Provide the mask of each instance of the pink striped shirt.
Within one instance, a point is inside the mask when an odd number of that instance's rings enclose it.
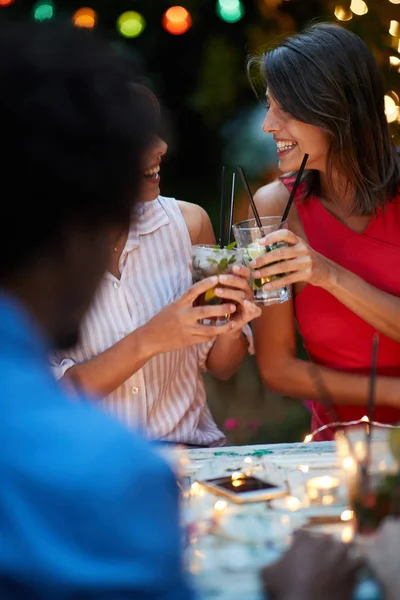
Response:
[[[128,334],[148,321],[167,305],[176,300],[191,286],[191,275],[188,265],[191,259],[191,241],[187,227],[177,203],[174,199],[159,196],[156,200],[140,204],[138,208],[138,217],[131,225],[126,244],[120,259],[121,280],[116,279],[111,273],[106,273],[100,285],[96,298],[83,323],[79,345],[66,354],[59,354],[52,358],[52,366],[57,377],[62,377],[66,370],[75,364],[86,361],[109,348]],[[139,428],[147,438],[192,444],[221,445],[225,442],[224,436],[215,424],[207,404],[204,384],[201,374],[213,342],[155,356],[111,394],[101,401],[105,408],[133,428]]]

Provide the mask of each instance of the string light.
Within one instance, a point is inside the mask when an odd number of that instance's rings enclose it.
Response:
[[[54,6],[51,0],[42,0],[38,2],[33,6],[33,16],[34,20],[39,21],[44,21],[53,18],[54,14]]]
[[[324,431],[328,429],[337,428],[344,428],[352,426],[355,426],[369,422],[375,427],[389,429],[400,429],[400,425],[396,425],[386,424],[374,421],[370,421],[367,416],[362,417],[364,418],[358,420],[346,422],[332,422],[322,426],[315,430],[304,438],[303,443],[305,444],[309,443],[313,440],[315,436]]]
[[[389,61],[391,66],[397,67],[395,66],[400,66],[400,58],[399,58],[395,56],[390,56]]]
[[[400,4],[400,0],[389,0],[391,3],[396,4]]]
[[[142,33],[146,26],[146,22],[143,16],[137,12],[133,11],[127,11],[120,15],[117,21],[117,28],[119,32],[123,37],[130,38],[136,38]]]
[[[216,9],[219,17],[223,20],[229,23],[234,23],[239,21],[243,16],[245,11],[241,0],[218,0]]]
[[[192,25],[192,19],[190,14],[184,7],[180,6],[173,6],[168,9],[163,15],[162,24],[163,28],[169,33],[173,35],[181,35],[185,33],[189,30]]]
[[[0,0],[0,7],[5,7],[9,6],[14,3],[15,0]]]
[[[348,21],[352,19],[353,15],[351,11],[350,10],[346,10],[343,6],[339,5],[337,5],[334,10],[334,14],[337,19],[341,21]]]
[[[399,22],[395,20],[391,20],[390,23],[389,32],[392,36],[396,37],[400,37],[400,24]]]
[[[353,13],[360,16],[364,15],[368,12],[368,8],[366,4],[363,0],[352,0],[351,2],[350,9]]]
[[[97,16],[96,12],[92,9],[88,7],[84,7],[79,9],[73,14],[72,19],[73,22],[76,27],[80,27],[84,28],[91,29],[95,27],[97,23]]]

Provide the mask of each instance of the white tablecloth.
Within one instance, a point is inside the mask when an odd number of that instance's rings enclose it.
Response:
[[[191,575],[201,600],[263,600],[259,572],[261,567],[275,560],[283,550],[293,530],[301,526],[310,526],[310,517],[317,516],[316,511],[334,518],[339,517],[346,508],[346,494],[342,492],[341,497],[334,507],[309,507],[292,514],[275,503],[275,510],[270,510],[265,503],[238,505],[228,502],[216,521],[215,502],[220,499],[210,494],[200,497],[194,496],[185,503],[184,518],[189,530],[186,553],[186,568]],[[186,455],[188,462],[185,468],[188,479],[186,489],[196,480],[200,480],[250,468],[255,474],[274,483],[288,482],[292,496],[304,499],[306,479],[325,474],[333,475],[338,468],[334,442],[319,443],[248,446],[187,450]],[[348,542],[352,535],[352,526],[338,519],[338,523],[312,526],[314,530],[332,534]],[[362,598],[370,600],[380,597],[371,592],[371,584],[366,584],[356,592],[357,600]],[[193,525],[200,522],[200,531]]]

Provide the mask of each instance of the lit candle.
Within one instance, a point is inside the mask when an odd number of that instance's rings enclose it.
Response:
[[[327,476],[316,477],[309,480],[306,484],[309,498],[312,504],[313,503],[328,505],[332,504],[337,500],[340,483],[339,479],[326,475]]]

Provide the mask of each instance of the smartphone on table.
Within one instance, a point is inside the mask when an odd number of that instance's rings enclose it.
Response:
[[[278,486],[253,476],[249,476],[241,473],[240,476],[235,477],[231,476],[226,476],[205,480],[199,482],[206,490],[217,495],[225,497],[234,502],[239,503],[267,501],[282,497],[288,495],[288,488],[284,485]]]

